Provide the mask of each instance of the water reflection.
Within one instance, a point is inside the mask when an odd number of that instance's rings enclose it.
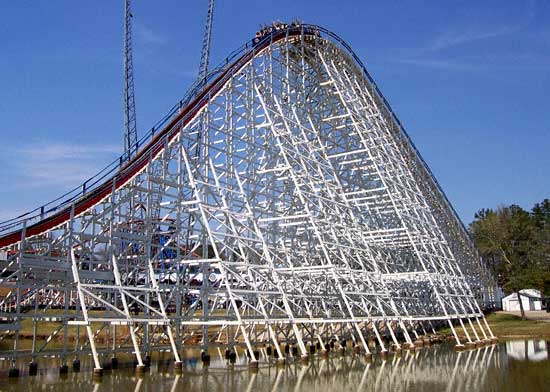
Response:
[[[550,343],[543,340],[526,340],[522,341],[506,341],[506,351],[509,357],[513,358],[517,360],[521,360],[540,361],[549,359],[549,349]]]
[[[259,369],[255,372],[248,369],[242,351],[236,366],[228,367],[223,356],[213,355],[211,367],[205,367],[194,359],[187,359],[183,374],[175,374],[169,362],[161,360],[154,362],[148,373],[141,377],[136,376],[131,368],[121,369],[106,373],[99,383],[92,379],[90,371],[71,373],[63,378],[54,371],[42,371],[38,377],[25,376],[9,384],[5,378],[0,390],[26,391],[31,390],[56,391],[92,390],[97,391],[132,391],[136,392],[163,391],[313,391],[318,392],[327,390],[342,391],[407,391],[411,390],[432,391],[446,391],[541,390],[550,383],[550,363],[546,341],[514,341],[463,352],[455,352],[450,345],[436,345],[413,352],[404,352],[401,356],[393,355],[385,359],[378,357],[370,363],[362,357],[350,355],[334,355],[326,359],[314,358],[307,364],[291,363],[282,368],[271,362],[265,353]]]

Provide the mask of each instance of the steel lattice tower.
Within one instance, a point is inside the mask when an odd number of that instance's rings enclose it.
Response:
[[[134,81],[134,74],[132,48],[132,44],[131,23],[133,16],[131,12],[131,0],[125,0],[125,20],[124,43],[124,150],[125,158],[128,160],[133,156],[137,147],[137,129],[135,104]]]
[[[452,207],[365,67],[347,44],[331,32],[317,26],[295,23],[270,25],[208,75],[206,85],[200,80],[174,109],[154,129],[146,143],[128,164],[113,163],[80,189],[23,216],[0,224],[0,249],[3,253],[1,287],[9,292],[0,302],[3,328],[14,343],[13,358],[19,355],[16,327],[26,318],[38,324],[48,319],[47,309],[63,309],[59,332],[66,336],[68,329],[86,329],[88,340],[82,350],[91,349],[97,370],[101,368],[102,358],[122,350],[134,352],[139,365],[144,366],[144,356],[153,349],[168,348],[179,363],[181,348],[197,346],[247,350],[254,365],[259,359],[255,347],[267,344],[281,361],[285,358],[283,343],[295,345],[302,359],[317,346],[326,353],[332,339],[367,355],[419,344],[440,325],[449,325],[459,346],[480,344],[495,339],[481,311],[493,300],[494,284]],[[67,342],[63,343],[63,357],[73,355]],[[33,358],[48,344],[32,349]],[[463,331],[466,341],[459,339],[456,327]],[[105,337],[107,343],[97,344],[98,334]]]
[[[213,22],[214,10],[214,0],[209,0],[208,4],[208,8],[202,47],[201,52],[201,57],[200,61],[199,70],[198,80],[202,81],[205,80],[208,72],[210,55],[211,38]]]

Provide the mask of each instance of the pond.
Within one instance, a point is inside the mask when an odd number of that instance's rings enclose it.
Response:
[[[447,343],[425,347],[414,352],[404,352],[400,355],[390,355],[386,360],[376,356],[371,362],[350,353],[344,355],[333,353],[328,358],[314,357],[306,364],[291,361],[282,367],[264,357],[257,370],[250,370],[241,351],[235,365],[229,365],[220,353],[213,351],[211,365],[205,368],[194,353],[187,353],[182,374],[177,374],[172,367],[168,353],[162,353],[153,358],[151,366],[144,375],[136,376],[130,360],[125,364],[122,357],[119,369],[106,372],[100,380],[92,378],[90,358],[82,359],[82,371],[61,376],[57,368],[59,359],[40,359],[41,368],[37,376],[22,375],[16,379],[0,378],[0,391],[73,391],[77,390],[88,391],[246,391],[363,391],[537,391],[550,390],[550,343],[543,340],[514,340],[463,352],[455,352],[452,345]],[[9,366],[8,361],[3,361],[2,366],[4,370]],[[43,368],[45,360],[51,365],[50,369]]]

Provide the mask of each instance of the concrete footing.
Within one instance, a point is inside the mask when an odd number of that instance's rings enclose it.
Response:
[[[474,342],[466,342],[465,344],[465,348],[467,349],[471,349],[476,348],[476,343]]]
[[[137,365],[135,368],[135,370],[136,374],[141,375],[142,375],[146,372],[146,368],[148,368],[144,365]]]
[[[112,371],[112,368],[111,361],[109,360],[103,362],[102,367],[104,371],[104,372],[108,372]]]
[[[80,370],[81,364],[79,359],[77,358],[73,360],[72,367],[73,372],[80,372]]]
[[[402,348],[405,350],[415,351],[416,348],[414,344],[406,342],[407,343],[403,343]]]
[[[33,376],[37,375],[38,371],[38,364],[35,362],[33,361],[29,363],[29,376]]]
[[[284,348],[284,352],[287,356],[290,352],[290,345],[288,344],[286,344]]]
[[[202,353],[201,351],[201,360],[204,366],[209,366],[211,358],[209,354],[203,351]],[[254,355],[255,354],[257,356],[255,351]]]
[[[259,362],[256,360],[251,360],[248,365],[249,369],[253,370],[257,370],[259,366]]]

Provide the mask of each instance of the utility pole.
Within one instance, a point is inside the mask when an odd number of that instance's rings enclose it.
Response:
[[[131,0],[125,0],[125,23],[124,46],[124,72],[125,76],[124,83],[124,126],[124,158],[129,161],[135,152],[137,141],[137,131],[135,105],[134,82],[134,76],[132,52],[131,21],[133,17],[131,10]]]

